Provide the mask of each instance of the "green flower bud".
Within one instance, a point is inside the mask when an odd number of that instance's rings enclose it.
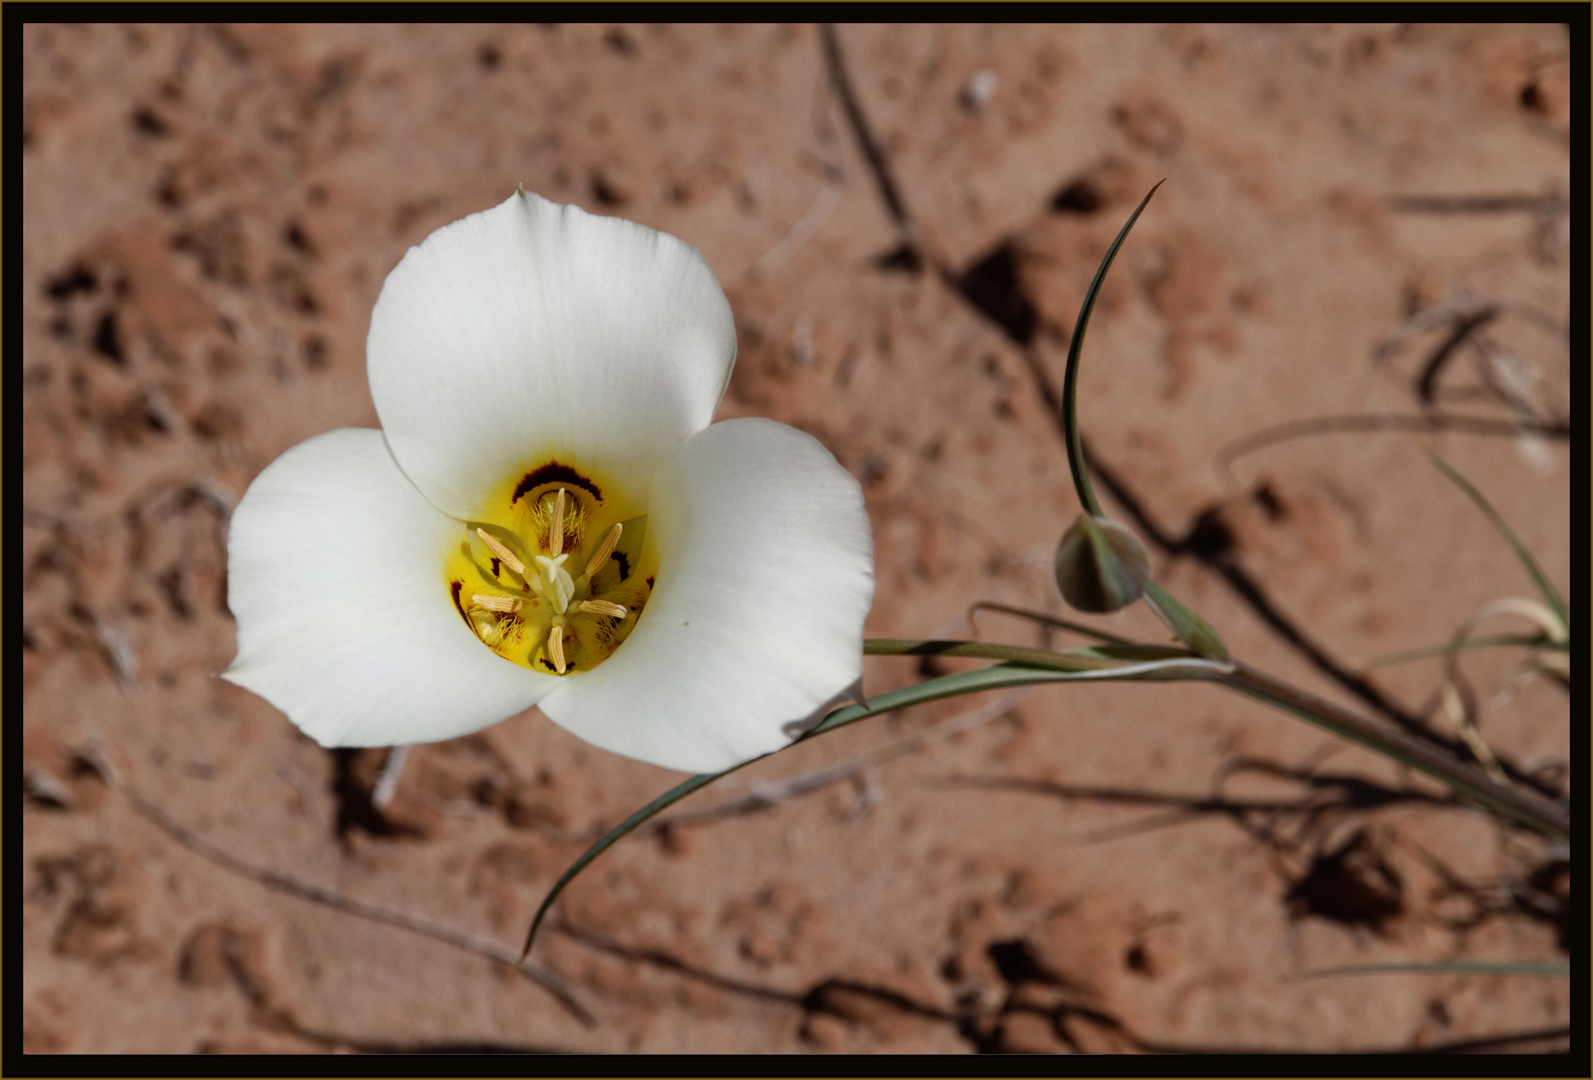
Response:
[[[1056,580],[1064,599],[1073,607],[1084,612],[1103,613],[1117,611],[1141,597],[1150,578],[1148,559],[1143,545],[1128,528],[1108,518],[1081,515],[1060,540],[1055,563]]]

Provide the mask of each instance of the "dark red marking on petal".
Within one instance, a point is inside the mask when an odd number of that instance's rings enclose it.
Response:
[[[511,499],[511,506],[521,497],[536,488],[545,484],[561,482],[582,488],[588,492],[596,499],[601,501],[602,497],[600,489],[589,479],[571,467],[554,460],[525,475],[517,486]]]
[[[628,579],[631,573],[631,566],[628,557],[623,553],[617,550],[611,553],[611,558],[618,561],[620,565],[620,581],[622,582]]]
[[[474,634],[475,630],[461,602],[461,594],[463,581],[457,580],[450,583],[451,594],[454,605],[464,621]]]

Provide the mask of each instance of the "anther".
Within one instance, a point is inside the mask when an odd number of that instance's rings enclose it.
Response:
[[[595,554],[586,566],[583,576],[589,578],[603,566],[614,551],[622,531],[622,524],[616,523],[611,529]]]
[[[517,612],[525,607],[525,601],[518,599],[494,596],[485,594],[474,594],[471,599],[476,605],[489,610],[506,613]]]
[[[562,626],[555,625],[550,630],[547,644],[549,653],[558,674],[564,674],[567,669],[563,648],[563,638],[564,630]]]
[[[624,606],[607,601],[594,599],[589,599],[581,602],[578,606],[578,610],[586,613],[602,615],[614,618],[622,618],[627,614],[627,610]]]
[[[565,489],[560,488],[556,496],[553,509],[549,542],[550,552],[555,558],[563,552],[564,539]]]
[[[479,527],[475,530],[482,541],[502,563],[518,574],[523,574],[526,566],[505,546],[489,534],[483,528]]]

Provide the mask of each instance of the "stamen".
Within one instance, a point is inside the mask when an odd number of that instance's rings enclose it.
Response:
[[[550,552],[555,558],[563,552],[564,539],[565,489],[560,488],[555,499],[552,516],[552,521],[549,540]]]
[[[482,541],[503,563],[516,573],[524,575],[525,566],[508,548],[489,534],[479,526],[476,531]]]
[[[587,565],[582,576],[589,578],[603,566],[612,554],[616,547],[622,531],[622,524],[616,523],[611,529],[599,548]]]
[[[556,670],[560,674],[564,674],[567,669],[563,648],[563,638],[564,630],[562,626],[555,625],[550,630],[548,640],[548,650]]]
[[[525,601],[518,599],[494,596],[485,594],[474,594],[471,599],[478,606],[494,611],[508,613],[517,612],[525,607]]]
[[[586,613],[603,615],[614,618],[622,618],[627,614],[627,610],[624,606],[607,601],[594,599],[581,601],[577,609]]]

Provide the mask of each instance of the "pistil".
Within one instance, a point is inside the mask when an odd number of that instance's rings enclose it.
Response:
[[[542,574],[548,595],[558,613],[564,614],[575,589],[573,580],[563,566],[568,557],[568,552],[551,557],[539,555],[534,557],[536,561],[542,568]]]
[[[588,669],[606,658],[624,639],[646,601],[647,590],[631,580],[633,567],[627,559],[622,578],[605,572],[626,530],[621,523],[611,523],[584,563],[574,562],[585,548],[594,508],[584,505],[581,494],[561,486],[532,503],[529,532],[472,526],[474,536],[460,554],[473,559],[489,591],[465,593],[470,602],[460,610],[479,638],[500,655],[534,669],[563,675]],[[462,598],[455,582],[456,603]]]

